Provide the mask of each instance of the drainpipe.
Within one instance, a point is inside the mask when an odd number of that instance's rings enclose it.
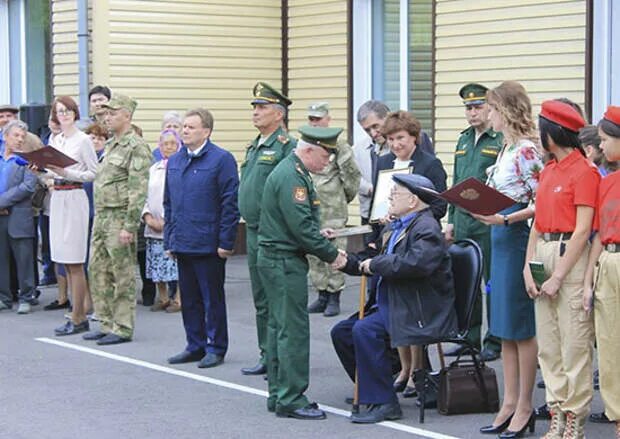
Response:
[[[89,119],[89,101],[88,97],[89,87],[89,78],[88,27],[88,0],[77,0],[78,34],[77,32],[78,46],[79,80],[79,101],[80,113],[82,116],[82,121]]]

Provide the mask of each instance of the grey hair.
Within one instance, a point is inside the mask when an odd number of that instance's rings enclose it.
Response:
[[[310,149],[320,147],[318,146],[308,142],[301,139],[300,138],[297,142],[297,146],[296,147],[297,149],[302,150]]]
[[[178,124],[182,126],[182,118],[179,112],[172,110],[174,111],[168,111],[163,115],[161,127],[163,129],[166,124],[170,122],[177,122]]]
[[[359,124],[371,115],[371,114],[375,114],[379,119],[384,119],[390,111],[389,107],[385,103],[381,101],[375,100],[370,100],[362,104],[358,110],[357,115],[357,120]]]
[[[287,115],[287,109],[285,106],[278,104],[272,104],[274,107],[282,113],[283,119],[286,119]]]
[[[20,129],[24,131],[28,132],[28,125],[24,122],[18,119],[11,121],[7,123],[3,129],[3,131],[5,135],[7,134],[14,129]]]

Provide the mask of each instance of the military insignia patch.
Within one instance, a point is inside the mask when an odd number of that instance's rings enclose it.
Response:
[[[305,187],[294,187],[293,191],[293,195],[294,201],[299,203],[304,202],[307,200],[307,191]]]
[[[289,138],[283,135],[278,135],[277,139],[279,143],[286,144],[289,142]]]

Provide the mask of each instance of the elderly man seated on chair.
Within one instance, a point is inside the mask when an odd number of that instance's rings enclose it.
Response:
[[[389,348],[384,341],[388,336],[391,340],[392,347],[430,344],[439,338],[455,335],[457,331],[457,319],[455,311],[455,296],[450,257],[440,226],[429,208],[429,203],[435,196],[433,183],[424,176],[399,174],[392,176],[396,183],[390,194],[389,214],[393,219],[384,230],[380,239],[382,244],[381,254],[368,258],[366,252],[348,255],[346,266],[335,267],[352,275],[377,274],[380,278],[377,289],[377,311],[354,324],[352,331],[358,377],[359,403],[368,406],[367,412],[352,414],[351,421],[355,423],[372,423],[402,418],[402,412],[392,382],[392,364]]]

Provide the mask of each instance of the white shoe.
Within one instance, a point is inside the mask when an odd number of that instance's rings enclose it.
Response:
[[[31,312],[31,306],[29,303],[25,302],[24,303],[20,303],[17,310],[17,314],[27,314]]]

